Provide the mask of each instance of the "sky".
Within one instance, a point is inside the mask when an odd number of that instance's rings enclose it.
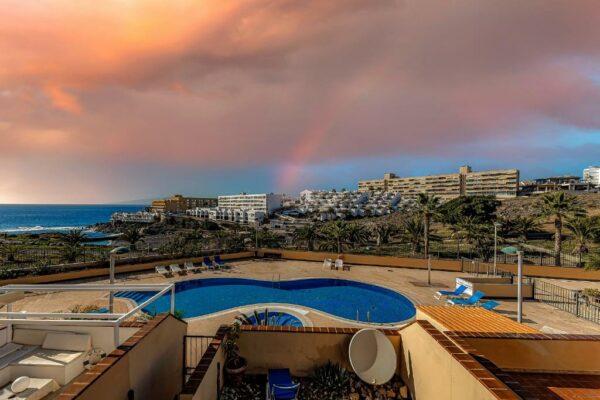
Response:
[[[390,171],[403,176],[454,172],[464,163],[476,169],[518,168],[524,178],[561,174],[580,174],[584,167],[600,163],[600,0],[379,0],[375,1],[281,0],[106,0],[101,2],[66,0],[0,1],[0,203],[107,203],[177,194],[208,195],[244,192],[271,192],[296,193],[303,189],[356,188],[357,180],[377,178]]]

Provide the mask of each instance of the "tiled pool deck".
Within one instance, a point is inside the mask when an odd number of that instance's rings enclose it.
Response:
[[[421,285],[427,280],[427,271],[414,269],[363,266],[352,266],[350,271],[339,271],[323,269],[321,263],[302,261],[248,259],[229,262],[231,269],[164,278],[153,272],[119,275],[116,281],[131,283],[152,283],[211,277],[241,277],[268,280],[273,278],[282,280],[311,277],[331,277],[349,279],[382,285],[398,291],[409,297],[414,303],[422,305],[440,305],[444,303],[436,300],[432,296],[441,286],[454,287],[455,278],[464,274],[452,272],[432,271],[432,283],[438,287],[429,287]],[[553,330],[576,334],[600,334],[600,326],[544,304],[533,301],[526,301],[523,308],[525,324],[539,330],[551,332]],[[105,293],[97,293],[92,296],[88,293],[70,292],[72,293],[58,293],[30,296],[15,305],[15,310],[26,309],[30,311],[55,311],[66,310],[77,304],[102,304],[106,302]],[[220,325],[230,323],[237,312],[232,312],[219,316],[190,320],[188,329],[190,334],[213,334]],[[307,315],[315,326],[356,327],[350,322],[333,319],[321,313],[309,311]],[[498,309],[499,313],[513,319],[516,317],[516,301],[502,300]],[[126,303],[119,299],[117,307],[127,307]],[[94,280],[104,283],[108,280]]]

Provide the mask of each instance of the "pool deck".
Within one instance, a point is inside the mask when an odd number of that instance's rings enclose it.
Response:
[[[227,277],[250,278],[266,280],[277,279],[285,280],[312,277],[348,279],[381,285],[400,292],[419,305],[443,305],[442,301],[435,300],[433,296],[437,290],[454,287],[456,277],[465,275],[461,273],[433,271],[431,276],[433,287],[426,286],[427,271],[414,269],[364,266],[352,266],[350,271],[340,271],[323,269],[321,263],[302,261],[256,259],[248,259],[229,262],[230,269],[215,271],[204,271],[200,273],[166,278],[152,272],[133,274],[125,274],[117,276],[117,282],[130,284],[155,283],[212,277]],[[549,333],[600,334],[600,325],[576,317],[568,313],[536,301],[526,301],[523,306],[524,324]],[[69,292],[32,295],[14,304],[15,311],[21,310],[50,312],[66,310],[75,305],[95,304],[101,306],[106,306],[106,293]],[[214,316],[189,319],[188,334],[212,335],[220,324],[230,324],[238,312],[232,311]],[[312,321],[313,326],[355,327],[360,326],[350,321],[344,321],[313,310],[307,310],[306,316]],[[501,304],[496,312],[516,320],[516,301],[500,300]],[[130,306],[119,298],[116,302],[118,312]],[[86,282],[107,283],[107,280],[86,280]]]

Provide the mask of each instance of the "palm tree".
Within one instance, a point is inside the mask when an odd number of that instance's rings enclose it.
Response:
[[[430,227],[432,218],[439,216],[440,199],[434,195],[430,195],[426,193],[419,193],[416,204],[418,214],[422,217],[423,221],[424,231],[424,256],[428,258],[429,252],[429,243]]]
[[[324,238],[324,242],[321,244],[321,248],[335,251],[340,254],[343,253],[344,247],[348,239],[350,230],[349,224],[342,220],[338,220],[334,222],[326,225],[322,228],[321,232]]]
[[[574,218],[568,219],[565,226],[573,235],[573,240],[575,244],[575,251],[582,253],[588,253],[588,243],[596,239],[600,230],[600,225],[598,217],[581,217],[579,218]]]
[[[423,242],[424,236],[424,229],[423,220],[416,216],[415,217],[409,218],[403,221],[402,226],[402,230],[401,235],[403,240],[407,242],[411,245],[413,255],[420,253]]]
[[[129,248],[135,247],[136,243],[141,240],[142,236],[143,236],[140,230],[134,226],[132,226],[125,230],[121,235],[121,239],[129,243]]]
[[[463,238],[469,242],[474,247],[477,254],[483,259],[488,259],[491,254],[491,250],[493,242],[492,228],[488,223],[483,223],[477,218],[470,216],[465,216],[460,219],[458,225]]]
[[[451,238],[456,240],[457,246],[456,252],[457,256],[457,259],[460,259],[460,246],[461,242],[463,239],[463,232],[459,223],[455,223],[457,224],[450,225],[449,229],[451,230]]]
[[[367,242],[369,237],[369,232],[364,225],[360,225],[355,223],[348,225],[348,230],[347,239],[349,244],[353,247],[363,244]]]
[[[86,237],[82,230],[83,229],[74,229],[70,230],[66,233],[64,233],[62,239],[65,244],[73,246],[80,246],[86,239]]]
[[[317,224],[312,223],[302,226],[304,227],[299,228],[294,231],[293,236],[294,240],[298,242],[302,242],[306,243],[307,251],[314,251],[314,245],[316,241],[319,237],[319,230]]]
[[[584,268],[587,270],[595,271],[600,270],[600,251],[596,253],[591,255],[590,258],[589,262],[586,263]]]
[[[388,222],[376,222],[371,225],[371,232],[375,235],[376,239],[376,244],[378,247],[384,244],[388,244],[390,238],[394,233],[396,231],[396,227],[392,224]]]
[[[536,217],[520,216],[513,220],[512,230],[517,234],[519,238],[522,242],[526,242],[528,233],[537,230],[540,226],[539,222]]]
[[[581,206],[576,197],[567,194],[563,192],[555,192],[543,195],[541,207],[542,215],[548,217],[553,217],[555,230],[554,239],[555,265],[561,266],[562,239],[563,220],[570,217],[585,216],[585,211]]]
[[[16,245],[12,244],[4,244],[0,246],[0,255],[2,255],[6,261],[7,262],[14,262],[16,259],[19,249]]]

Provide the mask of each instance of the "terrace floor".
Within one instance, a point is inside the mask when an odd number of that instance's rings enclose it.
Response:
[[[230,269],[218,271],[205,271],[201,273],[165,278],[153,272],[119,275],[116,282],[129,283],[155,283],[212,277],[241,277],[271,280],[274,276],[283,280],[308,277],[333,277],[349,279],[381,285],[401,292],[417,304],[428,305],[440,305],[444,302],[435,300],[432,295],[443,286],[453,288],[456,277],[465,275],[461,273],[433,271],[431,276],[434,287],[425,286],[428,271],[413,269],[364,266],[352,266],[350,271],[339,271],[323,269],[321,263],[304,261],[256,259],[229,261]],[[600,325],[576,317],[568,313],[536,301],[526,301],[523,306],[524,324],[549,333],[600,334]],[[26,309],[30,311],[59,311],[68,309],[74,305],[96,304],[101,306],[106,304],[106,294],[100,293],[91,297],[88,292],[85,297],[79,292],[71,292],[28,296],[14,305],[15,311]],[[231,323],[237,312],[233,311],[218,316],[189,319],[188,334],[213,334],[219,325]],[[306,316],[312,321],[314,326],[343,327],[358,325],[332,318],[322,313],[310,310]],[[497,310],[501,314],[516,320],[516,301],[502,300]],[[117,308],[128,307],[126,301],[117,298]],[[97,283],[107,283],[107,280],[96,280]]]

